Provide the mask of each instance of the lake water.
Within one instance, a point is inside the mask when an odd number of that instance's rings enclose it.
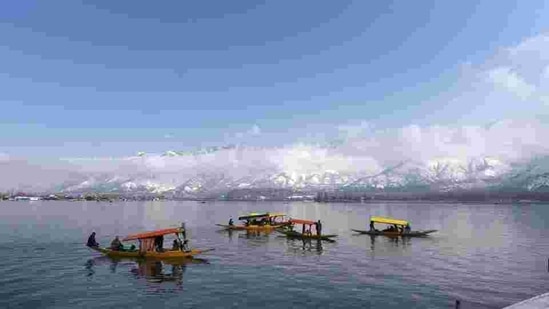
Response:
[[[479,204],[410,203],[325,204],[294,202],[137,202],[106,203],[102,202],[5,202],[0,202],[0,308],[110,308],[121,307],[144,308],[388,308],[453,308],[456,298],[461,301],[461,308],[498,308],[549,291],[548,259],[549,255],[549,205],[535,204],[505,205]],[[192,247],[216,249],[200,257],[206,260],[180,265],[157,263],[139,263],[130,260],[114,261],[103,257],[84,246],[89,234],[95,230],[99,244],[108,245],[114,236],[179,225],[184,220],[190,233]],[[336,243],[291,241],[273,234],[256,236],[240,232],[219,232],[216,223],[226,223],[231,215],[236,219],[238,215],[253,211],[282,211],[293,217],[323,221],[323,232],[339,234]],[[411,220],[412,229],[438,229],[430,238],[394,239],[353,234],[350,229],[367,229],[369,215],[389,216]]]

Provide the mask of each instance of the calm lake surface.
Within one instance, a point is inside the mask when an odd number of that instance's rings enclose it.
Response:
[[[400,203],[334,204],[266,202],[124,202],[116,203],[94,202],[5,202],[0,202],[0,308],[110,308],[121,307],[144,308],[229,308],[233,307],[270,308],[452,308],[456,299],[461,300],[462,308],[498,308],[549,291],[548,259],[549,255],[549,204],[494,205],[488,204]],[[129,260],[113,261],[84,246],[89,234],[95,230],[100,245],[108,245],[114,236],[178,225],[184,220],[190,233],[191,247],[216,249],[200,257],[206,260],[180,265],[157,263],[140,263]],[[252,211],[282,211],[294,218],[323,220],[323,232],[339,234],[336,243],[304,243],[299,240],[290,241],[273,233],[269,235],[251,235],[244,232],[220,232],[215,223],[226,223],[228,219]],[[367,229],[369,215],[389,216],[411,220],[412,229],[438,229],[430,238],[394,239],[353,234],[350,229]],[[165,248],[172,243],[166,238]]]

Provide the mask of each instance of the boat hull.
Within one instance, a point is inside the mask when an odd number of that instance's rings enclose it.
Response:
[[[399,237],[423,237],[427,236],[432,233],[437,231],[437,230],[415,231],[410,231],[412,232],[401,234],[403,233],[397,232],[378,231],[360,230],[352,229],[352,231],[362,234],[365,234],[373,236],[378,236]]]
[[[313,240],[317,240],[336,241],[331,238],[334,238],[338,236],[334,234],[326,235],[319,235],[321,236],[315,235],[304,235],[298,232],[286,231],[281,230],[277,230],[278,232],[282,234],[288,238],[296,239]]]
[[[188,252],[181,251],[175,250],[167,250],[163,252],[144,252],[144,253],[137,251],[114,251],[110,249],[98,247],[88,247],[103,254],[110,257],[131,258],[141,258],[164,259],[191,258],[197,255],[213,250],[214,249],[208,249],[204,250],[194,249]]]

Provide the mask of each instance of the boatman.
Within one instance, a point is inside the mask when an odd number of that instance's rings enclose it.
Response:
[[[321,236],[322,225],[320,220],[319,220],[315,223],[316,227],[317,236]]]
[[[370,231],[375,231],[374,222],[372,221],[370,221]]]
[[[233,218],[231,217],[229,221],[229,226],[233,226],[234,224]]]
[[[99,244],[96,242],[95,237],[96,233],[95,232],[91,232],[93,233],[89,236],[87,243],[87,246],[90,247],[99,247]]]
[[[409,224],[408,222],[404,229],[404,233],[410,233],[411,229],[410,225]]]
[[[186,237],[186,233],[185,222],[182,222],[181,225],[181,233],[183,237],[183,241],[184,240],[188,239]]]

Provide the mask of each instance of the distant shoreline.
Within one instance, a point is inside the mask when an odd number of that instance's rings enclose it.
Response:
[[[293,202],[327,203],[334,204],[346,204],[350,203],[371,204],[382,202],[393,202],[395,203],[402,202],[418,204],[425,203],[475,203],[498,204],[527,203],[549,203],[549,198],[540,199],[519,197],[484,198],[486,199],[465,197],[459,198],[408,198],[380,197],[364,199],[336,199],[322,200],[306,198],[266,198],[262,199],[254,198],[203,198],[181,197],[143,196],[127,196],[123,197],[119,196],[112,196],[106,197],[102,196],[96,197],[60,197],[32,195],[26,195],[24,196],[7,197],[0,199],[0,201],[76,201],[103,202],[120,202],[143,201],[192,201],[201,203],[212,202],[284,202],[288,203]]]

